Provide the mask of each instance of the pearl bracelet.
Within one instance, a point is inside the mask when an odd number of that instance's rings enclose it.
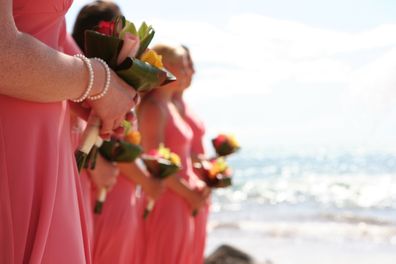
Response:
[[[99,58],[93,58],[93,60],[95,60],[99,62],[104,66],[106,74],[106,79],[105,83],[104,88],[100,94],[93,96],[86,97],[88,98],[86,99],[93,100],[97,100],[105,96],[107,93],[110,87],[111,77],[110,69],[106,62],[103,60]]]
[[[81,54],[75,54],[77,55],[72,56],[80,59],[84,62],[88,69],[89,73],[89,81],[88,86],[86,90],[80,98],[75,99],[70,100],[77,103],[79,103],[85,100],[89,95],[93,87],[94,79],[94,72],[90,61],[88,58]]]

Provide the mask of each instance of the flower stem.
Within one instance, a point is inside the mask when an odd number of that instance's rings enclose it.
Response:
[[[144,219],[146,219],[153,209],[155,204],[155,201],[152,199],[151,198],[148,202],[148,203],[144,211],[143,218]]]
[[[76,150],[75,153],[75,157],[77,165],[78,172],[80,173],[85,164],[86,160],[88,155],[85,153],[79,150]]]
[[[103,207],[104,203],[106,199],[107,192],[106,188],[101,188],[99,195],[95,203],[94,212],[96,214],[101,214]]]

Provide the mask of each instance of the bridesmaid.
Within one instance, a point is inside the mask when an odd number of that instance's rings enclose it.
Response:
[[[135,195],[135,191],[136,183],[140,184],[145,192],[151,197],[155,198],[161,194],[162,187],[160,182],[150,177],[147,171],[142,170],[134,164],[124,164],[120,163],[116,166],[120,169],[121,173],[113,189],[109,192],[101,214],[94,217],[93,263],[139,263],[138,245],[137,234],[142,215],[137,210],[137,201]],[[106,1],[95,1],[82,8],[77,17],[72,35],[82,50],[84,43],[84,30],[96,28],[100,21],[112,21],[116,16],[121,15],[120,9],[115,3]],[[104,167],[97,168],[89,173],[92,175],[103,174]],[[91,216],[93,207],[89,206],[85,213]],[[95,184],[97,188],[104,187],[97,183]],[[109,164],[105,162],[105,166],[109,166]]]
[[[205,150],[203,142],[203,138],[205,133],[205,128],[203,123],[195,114],[184,100],[183,95],[185,91],[191,84],[192,78],[195,72],[194,66],[189,49],[183,45],[188,64],[186,72],[186,80],[187,80],[181,90],[175,93],[172,100],[181,115],[193,131],[193,136],[191,150],[191,156],[193,163],[205,159]],[[209,210],[209,201],[202,209],[200,213],[195,217],[194,248],[194,259],[195,263],[204,263],[204,255],[206,240],[206,233]],[[199,173],[197,170],[196,173],[199,177]]]
[[[83,59],[66,55],[61,51],[66,37],[64,17],[72,1],[64,0],[45,1],[13,0],[0,0],[0,23],[2,27],[0,44],[0,143],[0,263],[91,263],[84,216],[79,213],[82,204],[81,191],[75,178],[77,174],[70,136],[70,111],[67,101],[84,98],[102,93],[107,75],[102,64],[97,61]],[[101,134],[105,136],[113,133],[113,129],[117,129],[126,112],[135,105],[137,94],[111,71],[111,79],[109,92],[99,100],[88,100],[87,102],[95,113],[102,121]],[[92,71],[88,71],[88,65],[92,65]]]
[[[138,114],[142,136],[142,144],[145,149],[157,148],[160,143],[162,143],[180,156],[183,169],[178,174],[165,180],[166,191],[157,201],[153,210],[145,222],[145,258],[143,263],[150,264],[184,264],[197,263],[194,259],[194,218],[191,211],[201,208],[206,202],[208,191],[192,170],[191,149],[193,133],[191,129],[179,113],[172,101],[172,97],[185,86],[187,61],[183,48],[175,48],[163,45],[157,45],[153,49],[162,55],[164,66],[177,77],[177,81],[149,92],[143,99],[138,110]]]

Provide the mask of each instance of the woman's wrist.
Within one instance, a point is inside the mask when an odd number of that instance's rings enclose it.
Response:
[[[83,90],[80,92],[79,96],[75,98],[71,98],[72,101],[79,103],[90,97],[100,94],[103,90],[106,84],[106,76],[107,74],[105,69],[100,61],[92,59],[89,59],[84,56],[79,54],[74,56],[74,58],[84,77],[84,82],[83,80],[84,85],[81,86]]]
[[[102,92],[106,82],[106,73],[105,69],[101,63],[102,62],[100,62],[96,60],[90,59],[91,63],[95,76],[93,84],[93,88],[89,94],[88,97],[91,97],[99,94]]]

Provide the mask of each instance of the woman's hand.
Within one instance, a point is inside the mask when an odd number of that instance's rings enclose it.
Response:
[[[207,186],[205,182],[201,180],[200,179],[197,183],[197,187],[196,188],[202,195],[207,201],[209,197],[210,197],[212,189],[211,188]]]
[[[117,176],[119,175],[119,170],[117,166],[111,163],[106,160],[100,155],[98,155],[96,163],[96,166],[94,170],[88,170],[88,171],[93,182],[98,190],[105,188],[109,190],[115,185],[117,180]]]
[[[196,189],[192,190],[191,190],[187,196],[186,199],[192,211],[194,211],[198,210],[206,204],[206,200],[207,200],[204,194],[200,190]]]
[[[111,79],[110,88],[108,92],[105,96],[100,99],[92,101],[88,100],[87,102],[94,112],[96,116],[100,118],[102,122],[101,129],[100,133],[102,137],[107,138],[113,133],[113,131],[119,128],[127,113],[139,103],[140,99],[139,95],[134,89],[121,79],[111,70]],[[100,78],[100,70],[96,70],[95,75],[98,71],[98,78],[95,77],[95,79],[103,79],[103,82],[98,81],[98,84],[95,84],[95,86],[101,84],[103,88],[104,84],[104,78]],[[104,74],[104,70],[103,70],[102,74]],[[91,63],[94,65],[94,62]]]
[[[155,200],[156,200],[160,197],[163,192],[165,188],[161,180],[150,177],[149,177],[147,181],[147,184],[142,186],[143,187],[143,191],[151,198]]]

